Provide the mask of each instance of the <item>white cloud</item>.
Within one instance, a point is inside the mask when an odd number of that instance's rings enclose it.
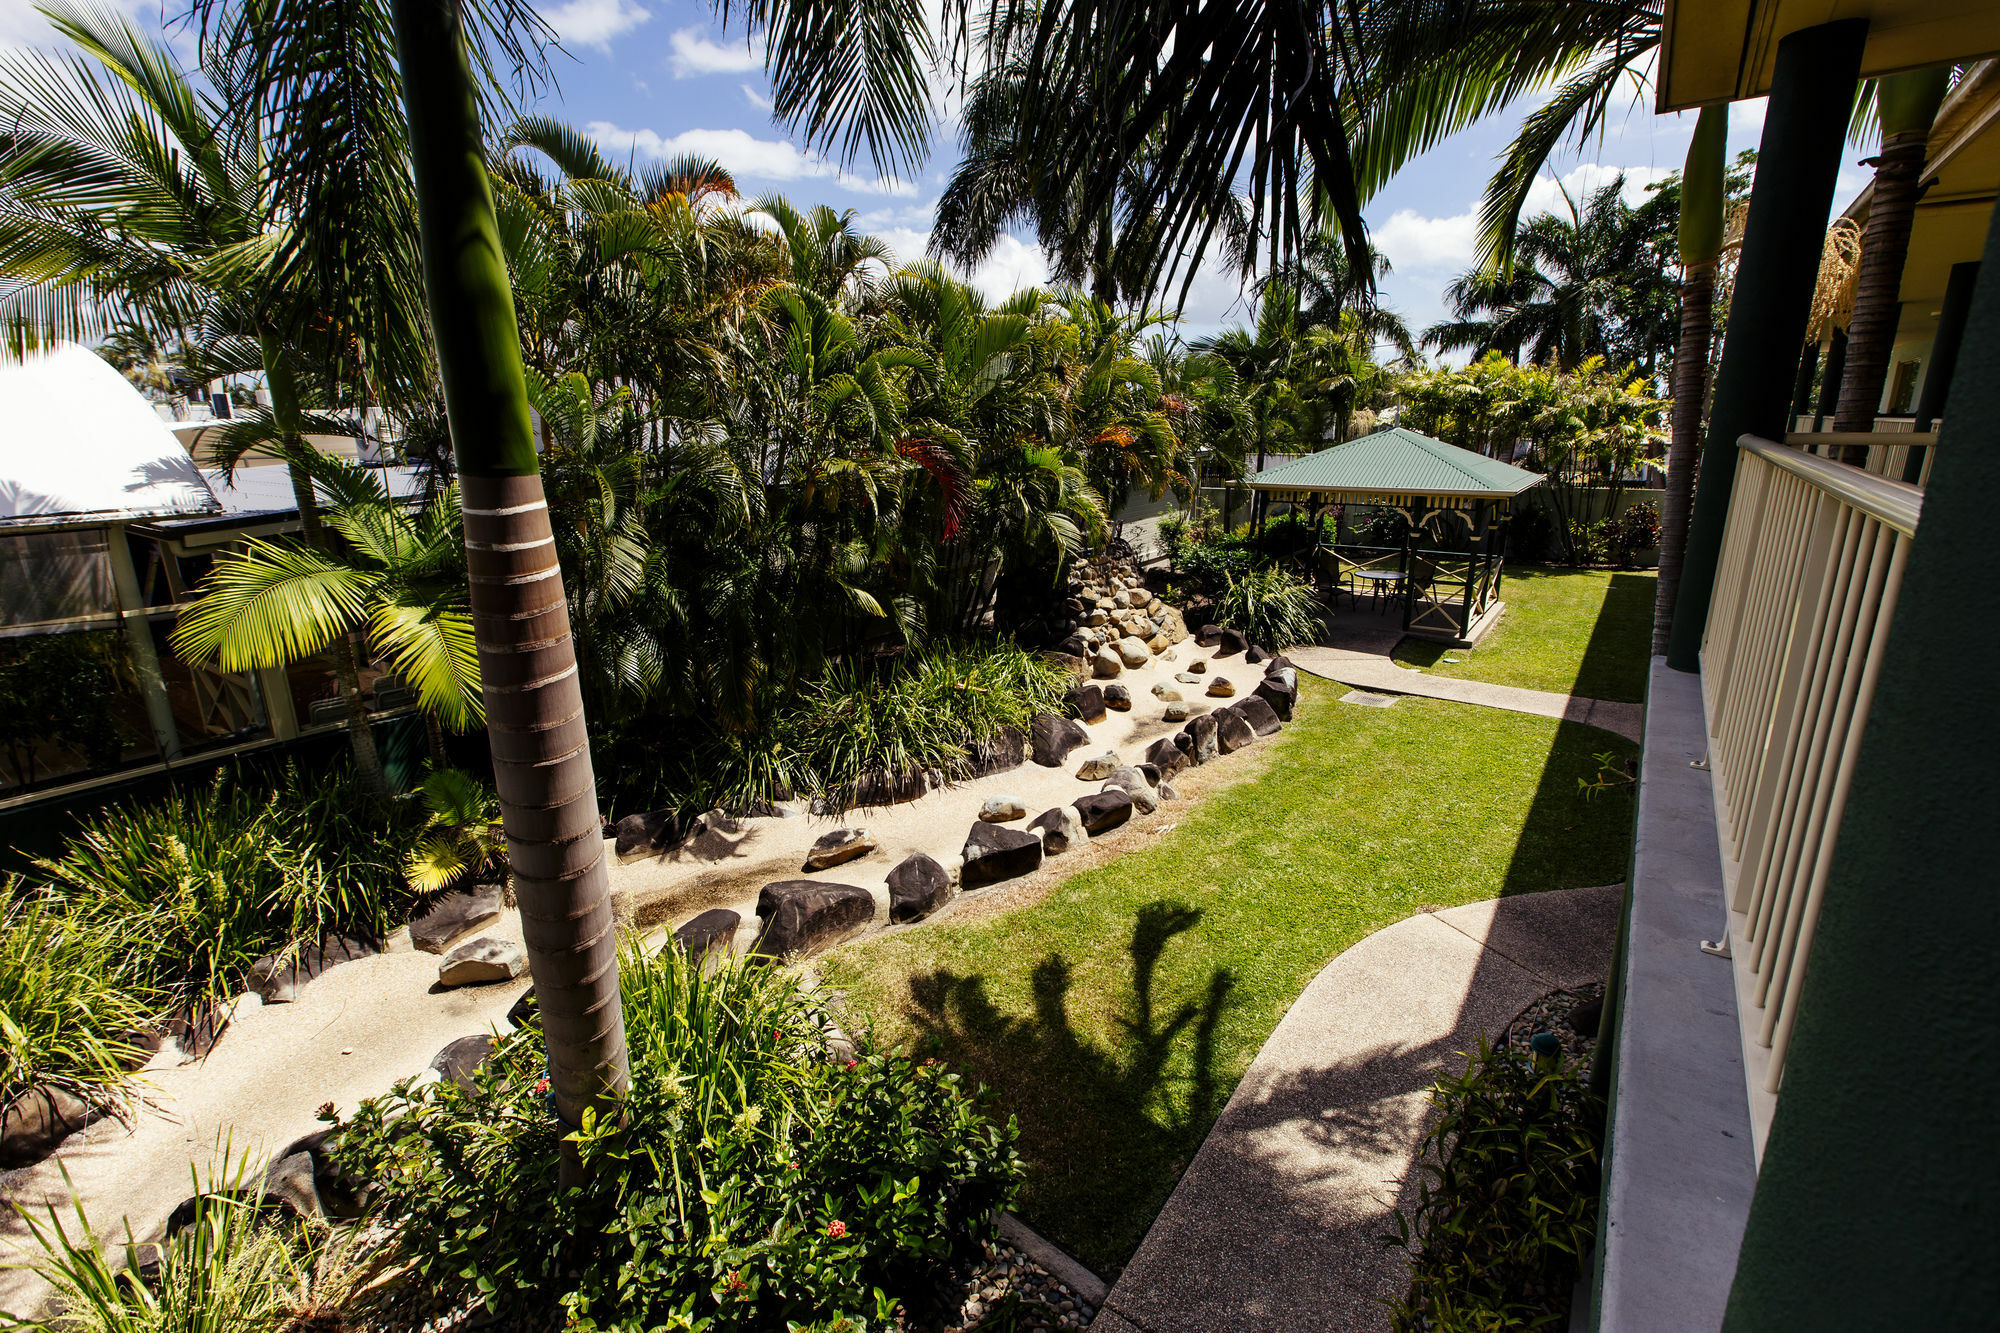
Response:
[[[612,40],[636,28],[650,19],[651,13],[633,0],[567,0],[546,10],[541,14],[565,44],[593,46],[608,52]]]
[[[760,93],[747,82],[739,85],[746,99],[753,105],[762,110],[769,111],[773,109],[773,103],[770,98]]]
[[[1478,224],[1476,208],[1448,217],[1427,217],[1411,209],[1401,209],[1372,230],[1372,241],[1398,272],[1446,271],[1455,272],[1468,266],[1473,258]]]
[[[1756,98],[1732,103],[1729,109],[1729,127],[1731,140],[1746,136],[1753,141],[1761,137],[1767,102],[1767,98]],[[1740,146],[1752,146],[1748,143]]]
[[[692,129],[667,138],[650,129],[626,130],[608,122],[592,121],[585,127],[590,136],[608,149],[659,158],[688,153],[714,159],[738,176],[770,181],[830,180],[851,191],[898,196],[915,196],[915,184],[888,178],[865,179],[849,173],[817,154],[802,151],[787,140],[761,140],[740,129]]]
[[[743,73],[761,68],[763,61],[751,49],[747,41],[739,45],[724,46],[709,40],[704,29],[697,27],[687,27],[671,34],[669,65],[676,78],[722,73]]]

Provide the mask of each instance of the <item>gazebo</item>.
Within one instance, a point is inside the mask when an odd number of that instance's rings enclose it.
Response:
[[[1411,529],[1400,548],[1343,543],[1320,538],[1313,557],[1338,585],[1354,590],[1358,580],[1399,597],[1405,632],[1469,647],[1497,619],[1506,521],[1513,499],[1545,479],[1540,475],[1399,427],[1392,427],[1255,474],[1247,484],[1255,492],[1318,510],[1331,503],[1387,507],[1403,513]],[[1461,524],[1466,549],[1445,549],[1441,543]]]

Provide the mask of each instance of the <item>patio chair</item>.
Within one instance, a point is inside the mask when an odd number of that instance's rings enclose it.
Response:
[[[1337,611],[1337,597],[1344,592],[1349,598],[1351,606],[1356,605],[1357,594],[1350,564],[1342,559],[1336,550],[1323,548],[1314,553],[1322,596],[1329,606]]]

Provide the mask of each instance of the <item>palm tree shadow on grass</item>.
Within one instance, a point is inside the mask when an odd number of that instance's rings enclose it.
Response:
[[[1122,1268],[1228,1099],[1215,1070],[1215,1036],[1236,984],[1228,968],[1213,969],[1205,984],[1181,998],[1160,995],[1159,965],[1170,941],[1200,923],[1200,909],[1162,900],[1138,908],[1129,940],[1130,990],[1115,1018],[1110,1046],[1079,1032],[1069,1013],[1075,982],[1072,963],[1062,952],[1050,952],[1031,966],[1032,1017],[1008,1014],[991,1000],[986,976],[942,969],[912,978],[909,1018],[926,1044],[992,1090],[995,1112],[1017,1117],[1028,1178],[1018,1208],[1028,1221],[1109,1279]]]

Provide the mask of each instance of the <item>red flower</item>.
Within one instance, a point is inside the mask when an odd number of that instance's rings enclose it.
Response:
[[[843,1068],[848,1071],[854,1070],[858,1065],[858,1059],[850,1059],[845,1062]]]
[[[833,1220],[826,1229],[826,1233],[829,1237],[837,1240],[843,1238],[847,1235],[847,1227],[843,1220]]]
[[[550,1085],[550,1080],[545,1077],[540,1079],[534,1084],[533,1091],[538,1094],[545,1094],[549,1091]]]
[[[733,1294],[742,1291],[747,1285],[741,1276],[740,1270],[730,1270],[725,1281],[725,1289]]]

